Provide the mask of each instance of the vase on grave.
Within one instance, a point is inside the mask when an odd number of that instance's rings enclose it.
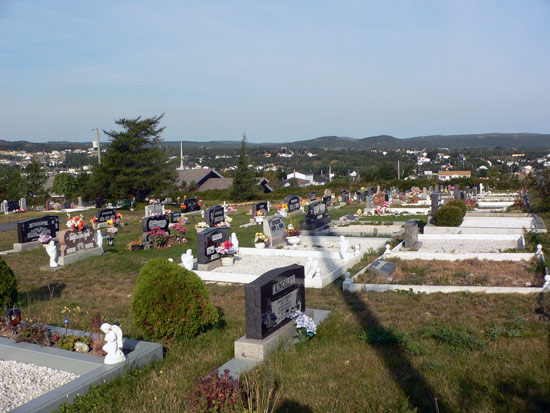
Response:
[[[263,243],[255,243],[255,248],[260,249],[264,249],[265,247],[265,243],[261,242]]]
[[[222,256],[221,258],[222,266],[230,266],[234,264],[234,256]]]
[[[114,237],[112,236],[108,236],[110,237],[107,237],[108,242],[108,246],[112,247],[113,245],[114,247]]]
[[[286,237],[287,242],[291,245],[296,245],[300,243],[301,237],[299,236],[289,236],[291,237]]]
[[[255,216],[254,218],[256,222],[256,224],[262,224],[264,220],[264,216]]]

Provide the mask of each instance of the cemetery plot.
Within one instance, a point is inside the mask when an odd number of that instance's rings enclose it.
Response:
[[[391,275],[391,280],[374,268],[368,268],[366,272],[353,280],[357,283],[416,285],[474,286],[515,287],[541,287],[544,281],[542,273],[536,271],[536,260],[526,261],[490,261],[477,259],[457,261],[420,260],[408,261],[392,258],[383,259],[393,264],[395,268]]]

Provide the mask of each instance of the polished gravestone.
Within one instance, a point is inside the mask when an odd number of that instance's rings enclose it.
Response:
[[[252,215],[255,216],[257,211],[263,211],[265,216],[266,214],[267,216],[268,209],[268,205],[266,201],[261,201],[263,202],[254,203],[252,206]]]
[[[61,266],[70,264],[94,256],[103,254],[103,249],[97,245],[94,239],[94,232],[92,228],[85,226],[80,230],[76,229],[72,230],[66,230],[60,231],[58,236],[60,245],[60,249],[58,262]]]
[[[106,209],[102,209],[96,212],[96,216],[98,224],[102,224],[107,222],[107,221],[112,219],[115,220],[116,218],[116,210],[112,208],[108,208]]]
[[[225,221],[225,214],[223,206],[218,205],[207,208],[205,211],[204,216],[206,222],[210,227],[214,227],[221,222]]]
[[[384,261],[379,259],[377,259],[367,267],[377,276],[385,277],[389,281],[391,281],[393,277],[392,276],[396,268],[396,264],[391,262]]]
[[[197,261],[199,270],[210,270],[221,264],[220,256],[217,252],[216,248],[229,239],[229,228],[225,227],[221,227],[219,228],[209,228],[197,233]]]
[[[193,197],[194,198],[189,198],[184,200],[183,206],[182,208],[182,212],[186,213],[191,212],[198,211],[201,209],[199,200],[198,199]]]
[[[309,196],[309,200],[311,201],[315,201],[316,199],[316,192],[310,192]]]
[[[299,211],[300,209],[301,198],[299,196],[295,195],[290,195],[284,198],[284,203],[286,203],[288,207],[288,214],[293,213]]]
[[[56,216],[44,216],[18,222],[17,223],[18,243],[27,243],[37,241],[40,235],[46,234],[54,238],[59,230],[59,218]]]
[[[301,225],[303,230],[315,230],[324,227],[332,221],[328,215],[326,204],[320,201],[314,201],[309,204],[307,212],[305,218],[305,223]]]

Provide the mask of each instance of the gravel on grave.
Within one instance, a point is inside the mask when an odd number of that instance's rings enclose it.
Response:
[[[244,274],[261,274],[272,269],[287,266],[294,264],[305,265],[307,261],[307,257],[267,256],[244,255],[235,257],[234,265],[228,266],[219,266],[212,271],[218,272]],[[319,264],[321,274],[325,275],[333,271],[340,266],[344,264],[344,261],[337,259],[324,259],[316,258]]]
[[[79,377],[79,376],[72,373],[45,367],[9,360],[0,360],[0,411],[5,412],[12,410],[21,405],[30,401]]]
[[[517,241],[511,240],[463,240],[451,239],[447,240],[443,239],[432,239],[428,240],[424,239],[420,239],[422,245],[418,252],[451,253],[496,253],[503,252],[509,249],[518,248]]]

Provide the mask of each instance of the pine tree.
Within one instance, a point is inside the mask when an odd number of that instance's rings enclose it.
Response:
[[[168,151],[160,147],[161,135],[165,127],[158,127],[163,115],[150,118],[122,119],[114,122],[124,128],[123,132],[112,131],[104,133],[110,137],[111,141],[108,149],[101,161],[94,169],[93,184],[96,195],[113,198],[117,197],[124,198],[135,197],[138,201],[142,200],[152,193],[159,193],[173,188],[176,180],[175,164],[169,161],[169,155]]]
[[[248,166],[249,162],[246,153],[246,135],[243,135],[241,146],[241,150],[238,163],[231,190],[231,199],[234,201],[245,201],[254,199],[255,195],[255,176],[253,171]]]

